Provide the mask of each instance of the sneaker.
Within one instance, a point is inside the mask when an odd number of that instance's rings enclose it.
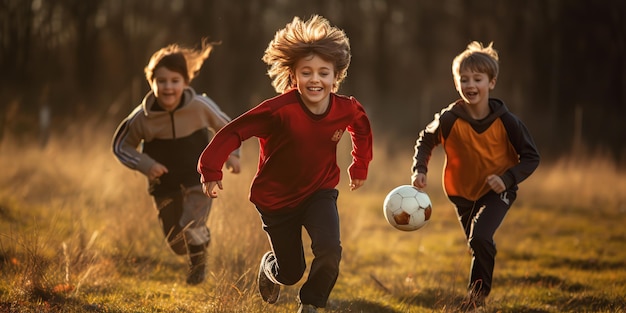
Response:
[[[197,285],[201,283],[205,280],[206,276],[206,268],[207,254],[205,245],[188,245],[189,255],[189,268],[188,275],[186,280],[187,284],[192,285]]]
[[[475,312],[473,313],[483,312],[485,304],[486,298],[485,296],[472,294],[470,293],[462,303],[459,309],[460,312]]]
[[[191,266],[189,270],[188,275],[186,280],[187,284],[192,285],[197,285],[201,283],[205,280],[206,276],[206,268],[205,264],[200,264],[202,265]]]
[[[271,304],[276,303],[279,297],[280,293],[280,285],[272,281],[266,274],[266,270],[268,265],[275,259],[274,255],[272,251],[267,251],[269,252],[265,253],[261,260],[260,265],[258,276],[258,286],[259,292],[264,301]]]
[[[317,308],[314,306],[310,304],[304,304],[300,303],[297,313],[317,313]]]

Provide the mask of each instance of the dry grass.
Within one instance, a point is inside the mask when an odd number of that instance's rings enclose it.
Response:
[[[0,312],[295,312],[298,286],[284,288],[280,301],[275,305],[264,304],[256,292],[256,274],[259,257],[269,248],[257,214],[247,199],[248,188],[256,166],[256,142],[250,141],[244,144],[244,172],[238,175],[226,174],[223,191],[214,205],[209,222],[213,236],[207,282],[194,288],[184,284],[186,261],[167,250],[142,176],[125,168],[114,160],[109,145],[113,127],[103,127],[98,131],[80,128],[70,129],[73,136],[54,136],[46,149],[16,143],[7,137],[0,147],[0,266]],[[622,228],[626,223],[626,176],[604,157],[566,158],[553,164],[542,164],[536,174],[522,184],[518,200],[496,237],[499,249],[492,298],[486,309],[490,312],[623,312],[626,302],[626,236]],[[326,312],[453,312],[463,296],[469,268],[467,249],[451,206],[442,194],[440,184],[441,154],[436,155],[431,166],[429,191],[434,204],[433,219],[428,226],[416,232],[399,232],[387,225],[380,209],[385,193],[397,185],[408,183],[412,148],[391,152],[378,142],[367,185],[356,193],[346,190],[346,176],[339,187],[344,253],[341,274]],[[339,159],[343,172],[349,160],[348,144],[344,139]]]

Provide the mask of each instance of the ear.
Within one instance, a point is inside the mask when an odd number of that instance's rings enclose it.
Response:
[[[489,83],[489,89],[492,90],[494,89],[497,81],[497,79],[495,76]]]
[[[289,82],[288,86],[289,88],[293,88],[297,87],[297,82],[295,78],[295,74],[294,74],[293,70],[290,70],[289,75]]]

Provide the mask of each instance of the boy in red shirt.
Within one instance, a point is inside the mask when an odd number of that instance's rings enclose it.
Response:
[[[314,16],[305,22],[296,17],[284,28],[278,31],[266,50],[263,61],[269,65],[268,74],[273,80],[272,84],[280,95],[265,101],[232,121],[219,131],[201,155],[198,166],[205,194],[217,198],[217,188],[222,189],[222,167],[231,152],[239,147],[243,141],[257,136],[260,144],[258,169],[250,190],[250,200],[257,208],[272,248],[262,257],[258,280],[260,294],[267,303],[274,303],[278,300],[280,285],[293,285],[301,279],[306,269],[302,239],[302,226],[311,238],[314,257],[309,275],[299,292],[300,312],[315,312],[317,307],[324,307],[338,276],[341,253],[339,218],[337,210],[338,192],[335,188],[341,178],[336,159],[337,144],[346,130],[351,135],[353,160],[348,170],[350,177],[350,190],[355,190],[362,186],[367,177],[368,165],[372,158],[372,135],[369,120],[361,104],[353,97],[342,96],[335,93],[345,77],[351,56],[348,38],[342,30],[330,26],[327,20],[319,16]]]
[[[440,143],[444,149],[446,158],[443,180],[445,192],[456,208],[457,214],[472,253],[471,273],[468,287],[469,295],[463,309],[471,309],[482,306],[490,292],[495,261],[496,247],[493,237],[515,199],[519,184],[537,169],[540,158],[533,140],[525,125],[512,113],[508,110],[503,101],[489,97],[489,93],[495,86],[498,74],[498,55],[491,45],[484,47],[480,42],[471,42],[466,49],[453,60],[452,70],[456,89],[462,98],[442,110],[428,126],[420,133],[416,143],[413,167],[412,184],[420,190],[427,186],[426,174],[432,150]]]

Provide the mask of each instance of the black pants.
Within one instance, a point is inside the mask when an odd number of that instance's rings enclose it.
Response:
[[[470,278],[468,286],[469,290],[481,296],[488,296],[491,290],[492,280],[495,263],[495,257],[497,252],[495,242],[493,238],[496,231],[501,224],[508,210],[516,198],[516,190],[508,190],[500,194],[491,191],[474,202],[458,197],[450,197],[450,200],[456,205],[457,216],[466,236],[472,255]]]
[[[306,229],[311,239],[311,246],[314,257],[308,279],[301,288],[299,294],[299,300],[305,304],[311,304],[317,307],[325,307],[329,296],[334,286],[338,276],[342,249],[340,241],[340,231],[337,204],[338,191],[334,189],[317,191],[299,206],[285,213],[273,214],[261,213],[263,228],[266,232],[276,258],[276,265],[273,269],[274,279],[284,285],[294,285],[302,278],[306,268],[306,263],[302,239],[302,228]]]

